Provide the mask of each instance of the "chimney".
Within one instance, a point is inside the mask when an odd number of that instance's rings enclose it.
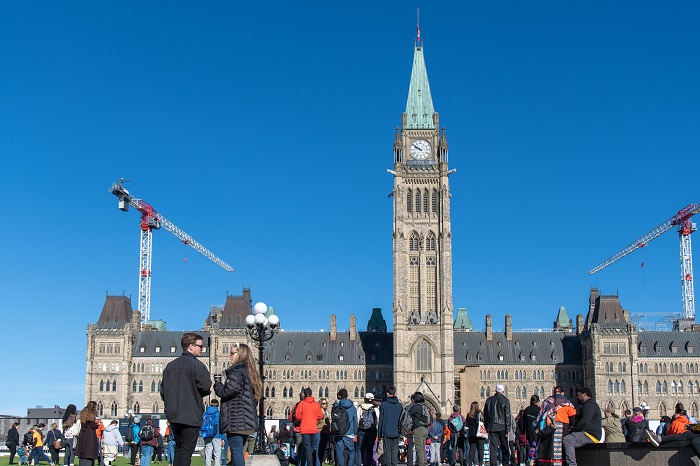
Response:
[[[582,314],[578,314],[576,318],[576,331],[577,335],[581,335],[581,334],[583,330],[583,318]]]
[[[356,339],[356,319],[354,314],[350,314],[350,332],[349,337],[350,341],[355,341]]]
[[[486,314],[486,340],[491,342],[492,338],[492,319],[490,314]]]
[[[330,340],[334,342],[337,338],[336,314],[331,314],[330,319]]]
[[[512,336],[513,338],[512,331],[512,318],[510,314],[505,315],[505,328],[506,340],[508,341],[512,341]]]

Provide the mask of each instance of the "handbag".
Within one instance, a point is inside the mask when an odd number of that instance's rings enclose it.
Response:
[[[54,438],[53,445],[54,449],[59,450],[63,448],[64,446],[61,439],[58,439],[57,440],[55,431],[52,431],[54,436]]]
[[[476,437],[481,438],[487,439],[488,438],[488,434],[486,430],[485,426],[481,418],[478,421],[478,428],[476,433]]]

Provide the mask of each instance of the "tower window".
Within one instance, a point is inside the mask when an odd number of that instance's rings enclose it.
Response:
[[[414,233],[410,235],[409,242],[409,250],[412,251],[418,251],[419,247],[419,243],[417,235]]]
[[[435,214],[437,213],[437,190],[435,189],[433,189],[432,194],[432,200],[431,205],[432,213]]]
[[[429,196],[428,191],[429,190],[425,189],[423,197],[423,212],[427,214],[429,212],[428,208],[429,202]]]
[[[426,251],[435,251],[435,237],[431,234],[427,237],[426,242]]]
[[[407,211],[408,213],[412,213],[413,209],[412,205],[413,199],[413,193],[411,189],[410,188],[407,192],[406,205],[407,203]]]
[[[421,211],[421,196],[420,189],[417,189],[415,195],[415,207],[416,213],[420,213]]]
[[[420,372],[432,371],[432,349],[430,345],[426,340],[422,340],[418,345],[416,349],[416,370]]]

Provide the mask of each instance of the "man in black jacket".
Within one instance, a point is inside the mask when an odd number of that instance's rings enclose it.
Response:
[[[181,339],[182,355],[168,364],[163,371],[161,398],[163,398],[165,415],[170,422],[175,441],[174,466],[190,466],[192,457],[198,437],[204,411],[203,397],[211,394],[211,384],[210,373],[204,364],[196,359],[202,353],[203,343],[203,337],[195,333],[185,333]]]
[[[500,384],[496,386],[496,393],[486,400],[483,411],[485,422],[485,426],[489,436],[490,466],[496,466],[499,464],[498,457],[498,451],[501,450],[501,464],[506,465],[510,465],[510,456],[508,438],[508,434],[511,430],[511,422],[512,418],[509,399],[504,396],[504,386]]]
[[[569,434],[565,436],[562,442],[565,456],[568,466],[577,466],[575,450],[577,448],[590,443],[598,443],[602,436],[602,420],[601,409],[592,398],[592,391],[586,387],[576,389],[577,398],[581,405],[578,411],[576,422],[570,430]]]

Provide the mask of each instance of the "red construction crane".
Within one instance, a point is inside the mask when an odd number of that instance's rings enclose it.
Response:
[[[163,228],[181,240],[184,244],[188,245],[227,271],[233,272],[233,268],[219,258],[159,213],[150,205],[141,199],[134,198],[123,186],[124,178],[117,183],[113,183],[108,191],[119,198],[118,208],[123,211],[128,211],[129,205],[141,213],[141,226],[139,285],[139,300],[138,309],[141,313],[142,323],[150,320],[150,300],[151,278],[152,246],[152,230]]]
[[[691,234],[698,228],[689,219],[700,211],[700,203],[688,205],[671,218],[643,236],[599,265],[590,270],[587,274],[593,274],[608,266],[634,251],[645,246],[651,241],[672,228],[678,226],[680,245],[680,257],[681,279],[683,298],[683,315],[685,319],[695,320],[695,314],[692,261]]]

